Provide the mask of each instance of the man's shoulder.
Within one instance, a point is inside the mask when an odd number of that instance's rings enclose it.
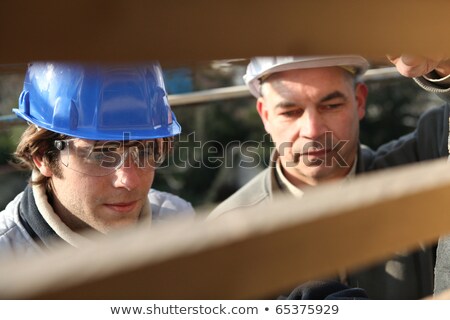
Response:
[[[227,199],[217,206],[209,215],[208,219],[216,218],[223,214],[231,212],[236,210],[248,208],[256,206],[269,200],[271,195],[270,184],[269,182],[271,178],[271,168],[266,168],[246,184]]]
[[[19,194],[7,205],[5,209],[0,212],[0,259],[9,255],[7,254],[17,254],[34,253],[39,249],[20,222],[19,219],[19,204],[23,196],[23,192]]]
[[[449,107],[449,102],[445,102],[444,104],[439,107],[434,107],[429,109],[425,111],[419,119],[419,121],[426,121],[431,118],[432,123],[438,123],[440,124],[443,119],[447,120],[448,119]]]
[[[358,174],[362,172],[365,172],[367,169],[372,163],[375,157],[375,152],[369,147],[363,144],[360,144],[359,147],[358,153],[358,157],[356,169],[356,174]]]
[[[18,194],[12,201],[8,203],[6,207],[1,211],[0,212],[0,238],[4,236],[8,231],[16,226],[18,222],[18,207],[23,195],[23,191],[22,193]]]
[[[443,106],[429,109],[422,114],[418,121],[416,129],[414,131],[386,143],[377,148],[373,161],[365,168],[368,170],[375,170],[407,164],[415,162],[436,159],[442,157],[448,156],[448,138],[449,126],[448,122],[449,110],[448,104],[444,104]]]
[[[194,209],[190,203],[180,197],[170,193],[151,189],[149,193],[149,200],[151,205],[152,211],[152,219],[157,220],[179,216],[191,216],[195,215]]]

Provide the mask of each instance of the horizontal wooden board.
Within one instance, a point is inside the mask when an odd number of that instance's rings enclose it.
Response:
[[[52,60],[137,61],[155,59],[174,64],[219,59],[243,58],[257,55],[355,53],[373,57],[381,57],[390,52],[450,52],[450,43],[448,39],[448,13],[450,9],[450,2],[445,0],[425,1],[416,0],[342,1],[324,0],[318,1],[276,0],[243,1],[239,0],[217,1],[198,0],[186,1],[166,1],[122,0],[118,1],[96,0],[62,1],[52,0],[30,1],[3,0],[0,6],[0,38],[2,43],[0,53],[0,63],[21,63],[33,60]]]
[[[91,246],[78,250],[64,248],[49,255],[32,259],[4,261],[0,264],[0,298],[79,299],[240,299],[271,297],[307,279],[320,278],[346,269],[351,270],[370,264],[399,251],[417,247],[419,242],[428,243],[437,239],[440,234],[450,233],[450,216],[447,211],[450,204],[450,169],[445,159],[413,166],[362,176],[350,184],[321,186],[300,200],[290,199],[268,206],[263,210],[252,210],[210,221],[178,222],[151,229],[144,225],[131,230],[126,230],[101,239]]]

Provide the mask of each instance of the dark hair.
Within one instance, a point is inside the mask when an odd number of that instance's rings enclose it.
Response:
[[[41,174],[33,160],[33,157],[39,157],[46,165],[50,167],[54,175],[58,177],[62,177],[59,161],[59,153],[54,144],[54,140],[62,140],[70,138],[69,136],[44,129],[38,127],[34,125],[29,125],[22,135],[19,143],[14,154],[14,165],[19,168],[25,170],[33,170],[37,171],[38,176],[30,183],[40,185],[47,185],[48,177]]]

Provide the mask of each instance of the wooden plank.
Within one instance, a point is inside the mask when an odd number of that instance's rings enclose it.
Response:
[[[0,298],[74,299],[230,299],[262,298],[272,296],[308,279],[320,278],[345,269],[355,269],[386,257],[398,251],[417,247],[418,242],[426,243],[436,240],[439,235],[450,232],[450,216],[447,211],[450,206],[450,171],[447,162],[440,160],[414,166],[394,169],[358,177],[353,183],[341,185],[331,184],[317,188],[300,200],[290,199],[268,206],[263,212],[252,210],[210,221],[180,222],[166,225],[150,230],[144,225],[103,238],[90,247],[78,250],[64,248],[47,256],[8,261],[0,263]]]
[[[450,52],[450,44],[448,40],[448,13],[450,9],[450,2],[445,0],[426,1],[412,0],[364,2],[356,0],[338,1],[329,0],[315,1],[286,0],[282,1],[269,0],[249,1],[232,0],[216,2],[204,0],[180,1],[167,1],[121,0],[117,1],[95,0],[63,1],[51,0],[29,1],[3,0],[0,6],[0,37],[2,44],[0,59],[2,63],[27,62],[31,60],[86,60],[103,61],[160,59],[167,63],[196,62],[215,59],[243,58],[257,55],[355,53],[380,58],[388,52]]]

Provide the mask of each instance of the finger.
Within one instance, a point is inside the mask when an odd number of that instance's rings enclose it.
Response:
[[[397,62],[400,57],[400,55],[396,54],[387,54],[386,56],[389,61],[394,64]]]
[[[421,56],[404,54],[405,55],[401,55],[400,58],[402,62],[405,66],[413,67],[422,66],[427,63],[427,59]]]

